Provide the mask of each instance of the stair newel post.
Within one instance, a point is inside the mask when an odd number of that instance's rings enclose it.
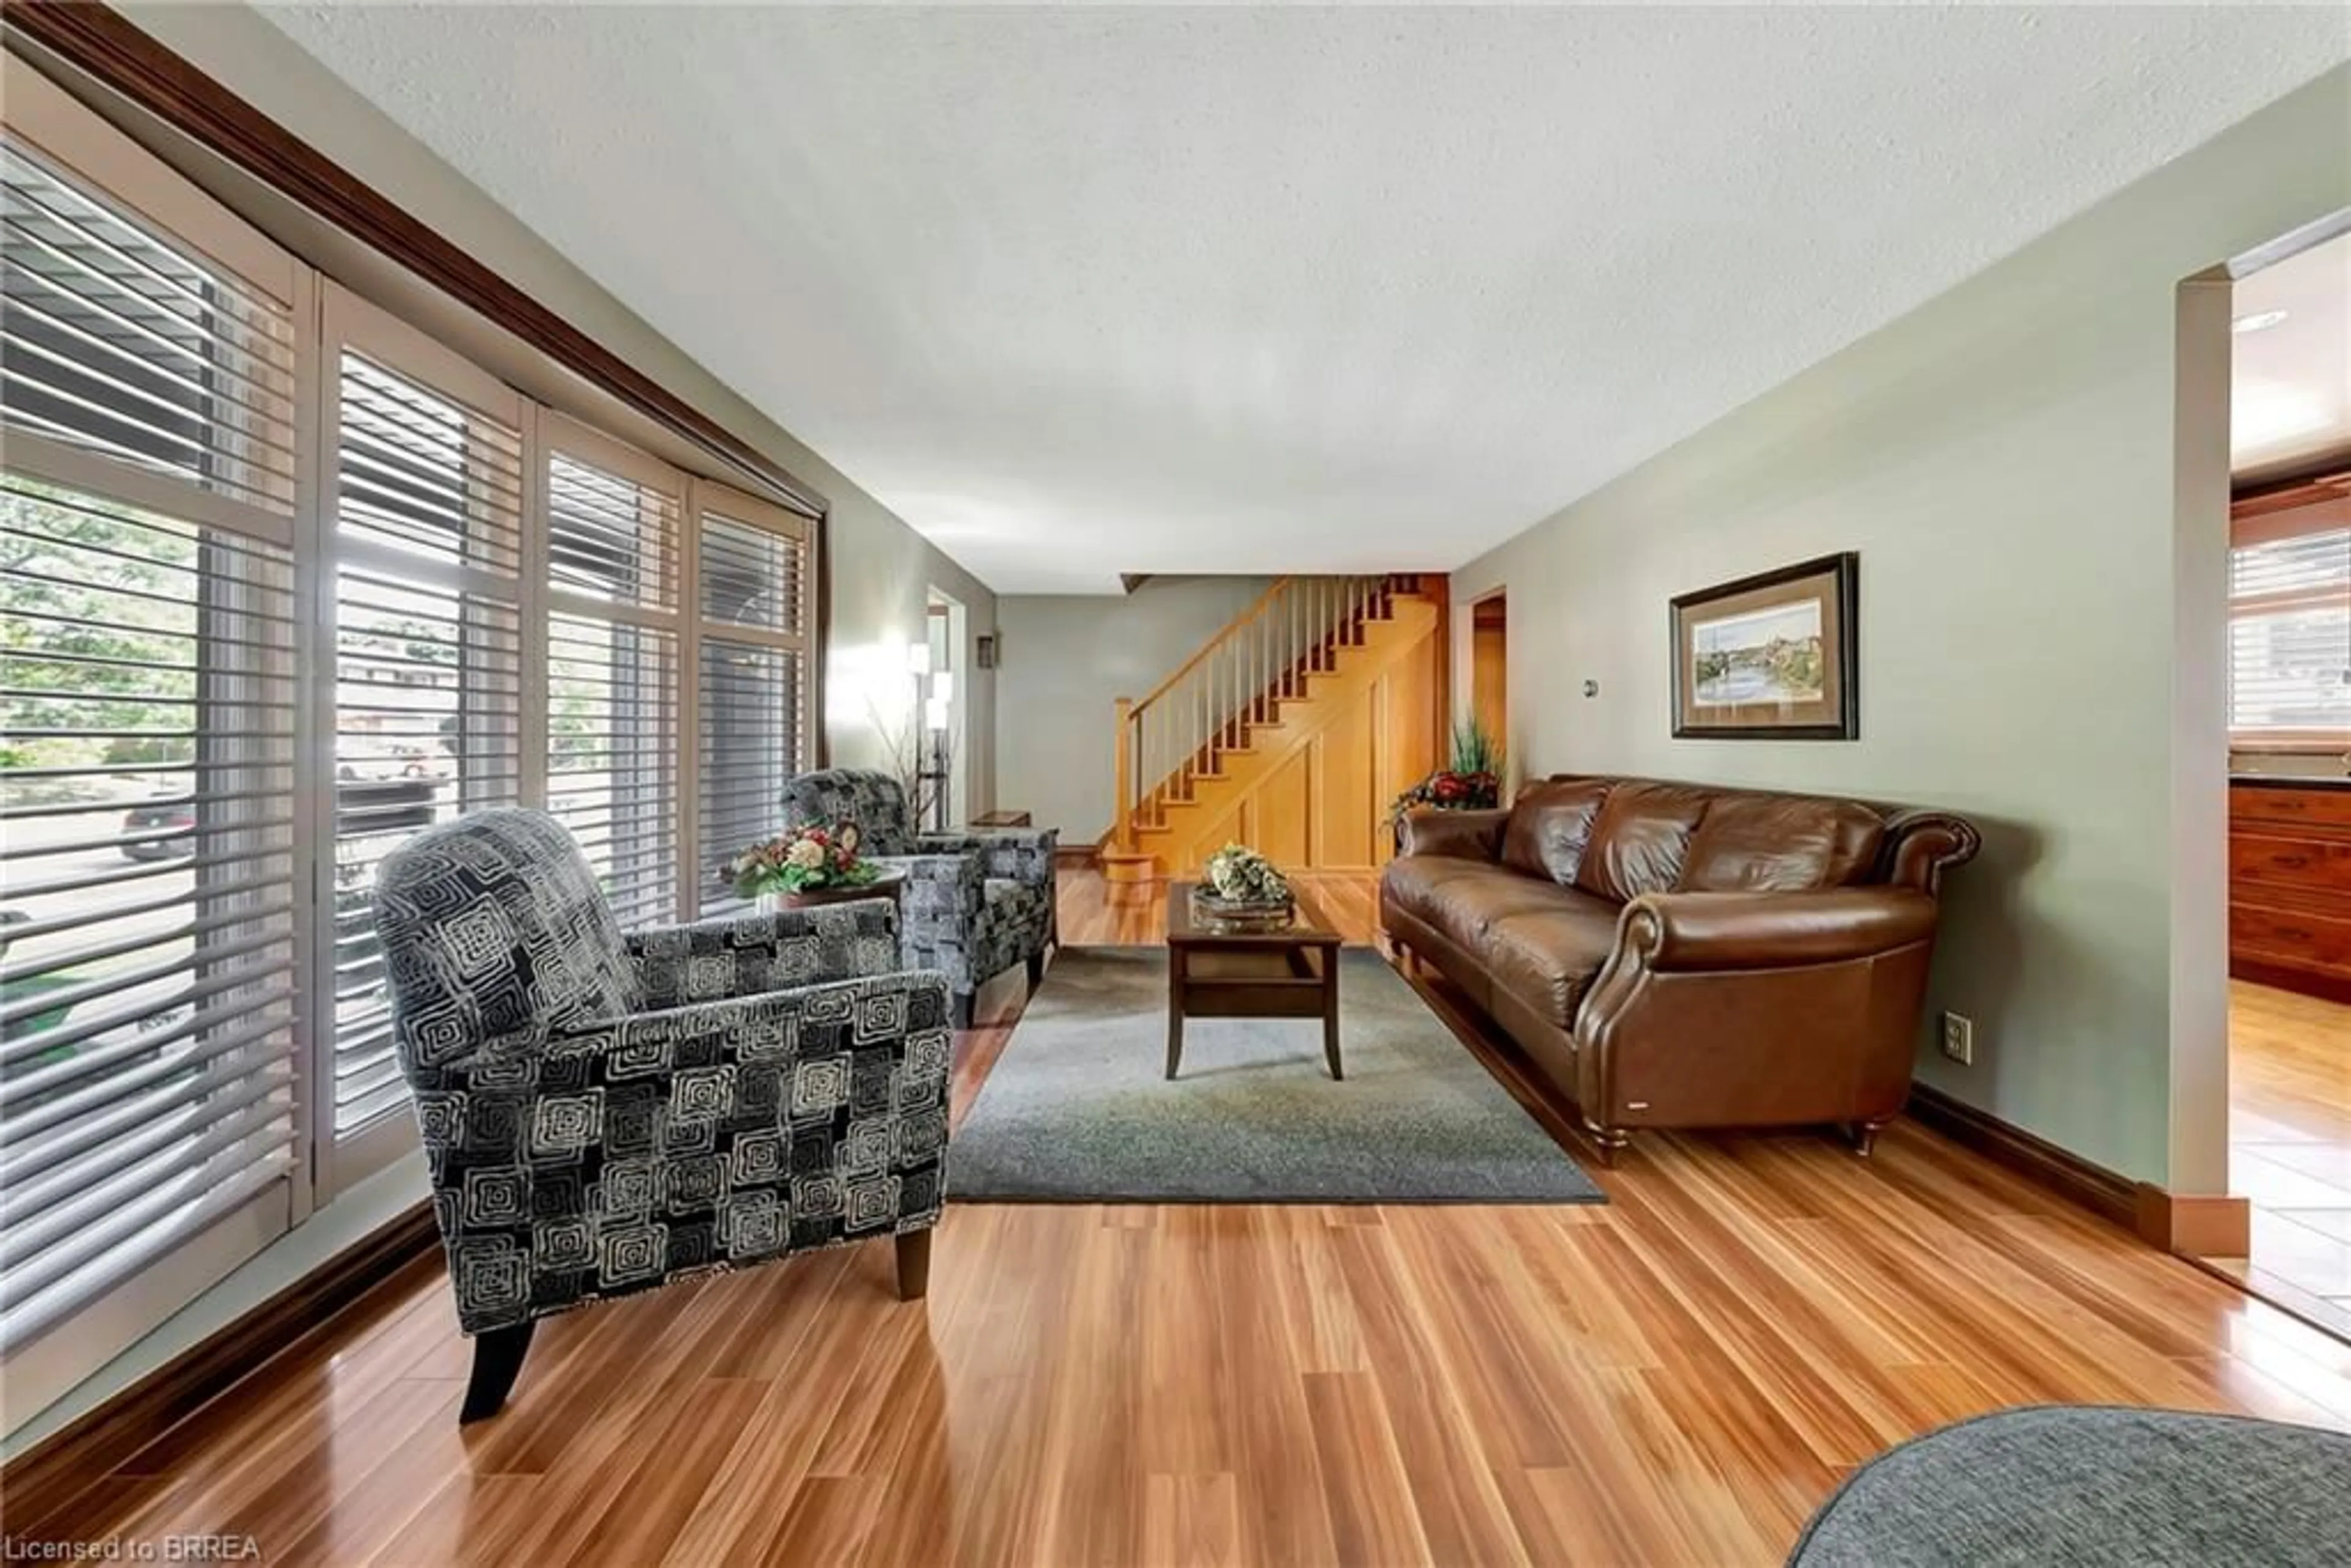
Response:
[[[1115,699],[1115,740],[1114,759],[1117,841],[1120,852],[1132,852],[1134,846],[1134,800],[1132,784],[1134,775],[1131,755],[1134,745],[1134,727],[1132,699],[1123,696]]]

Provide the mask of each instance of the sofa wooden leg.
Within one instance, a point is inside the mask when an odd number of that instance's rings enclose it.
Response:
[[[1046,955],[1041,949],[1027,958],[1028,989],[1032,994],[1042,984],[1046,967]]]
[[[502,1408],[522,1367],[535,1328],[535,1320],[517,1325],[493,1330],[475,1336],[473,1368],[459,1416],[460,1425],[475,1423],[497,1414]]]
[[[1623,1129],[1604,1126],[1587,1120],[1584,1124],[1586,1133],[1594,1144],[1600,1166],[1606,1169],[1614,1169],[1620,1153],[1629,1146],[1630,1134]]]
[[[1846,1131],[1858,1157],[1866,1158],[1872,1155],[1877,1137],[1887,1124],[1887,1119],[1876,1120],[1847,1124]]]
[[[926,1294],[931,1254],[932,1229],[927,1228],[900,1233],[894,1238],[897,1294],[900,1300],[908,1301],[921,1299]]]
[[[952,994],[951,999],[952,1022],[954,1030],[969,1030],[973,1026],[975,1000],[975,993],[967,991]]]

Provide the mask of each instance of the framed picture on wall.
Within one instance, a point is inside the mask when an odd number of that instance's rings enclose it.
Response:
[[[1672,734],[1677,738],[1781,739],[1853,739],[1858,736],[1858,554],[1844,552],[1680,595],[1671,601],[1670,615],[1674,664]]]

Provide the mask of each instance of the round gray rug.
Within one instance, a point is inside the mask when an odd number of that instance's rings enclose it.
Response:
[[[2336,1568],[2351,1561],[2351,1437],[2337,1432],[2250,1418],[2123,1407],[2045,1406],[2000,1412],[1953,1424],[1891,1449],[1860,1468],[1813,1518],[1789,1557],[1791,1568]]]
[[[948,1147],[949,1200],[1134,1201],[1262,1203],[1604,1202],[1606,1197],[1374,951],[1342,949],[1339,984],[1343,1081],[1327,1076],[1319,1020],[1208,1019],[1187,1021],[1180,1077],[1164,1079],[1168,978],[1164,947],[1087,947],[1059,953]]]

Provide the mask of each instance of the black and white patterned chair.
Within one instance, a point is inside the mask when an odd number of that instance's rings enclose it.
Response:
[[[1055,869],[1056,830],[994,830],[960,833],[920,833],[899,780],[883,771],[828,768],[799,775],[787,785],[782,802],[788,828],[855,822],[862,835],[862,853],[904,870],[901,936],[906,965],[937,971],[948,977],[957,1027],[969,1027],[974,995],[992,977],[1025,961],[1031,989],[1042,979],[1046,949],[1057,940]]]
[[[376,923],[389,981],[394,1044],[413,1092],[462,1328],[476,1343],[461,1422],[496,1413],[518,1373],[537,1319],[583,1304],[820,1248],[893,1236],[903,1299],[926,1289],[929,1236],[943,1204],[951,1040],[946,987],[937,975],[901,971],[893,905],[885,899],[622,934],[580,849],[554,819],[530,810],[489,810],[426,831],[384,859],[376,885]]]

